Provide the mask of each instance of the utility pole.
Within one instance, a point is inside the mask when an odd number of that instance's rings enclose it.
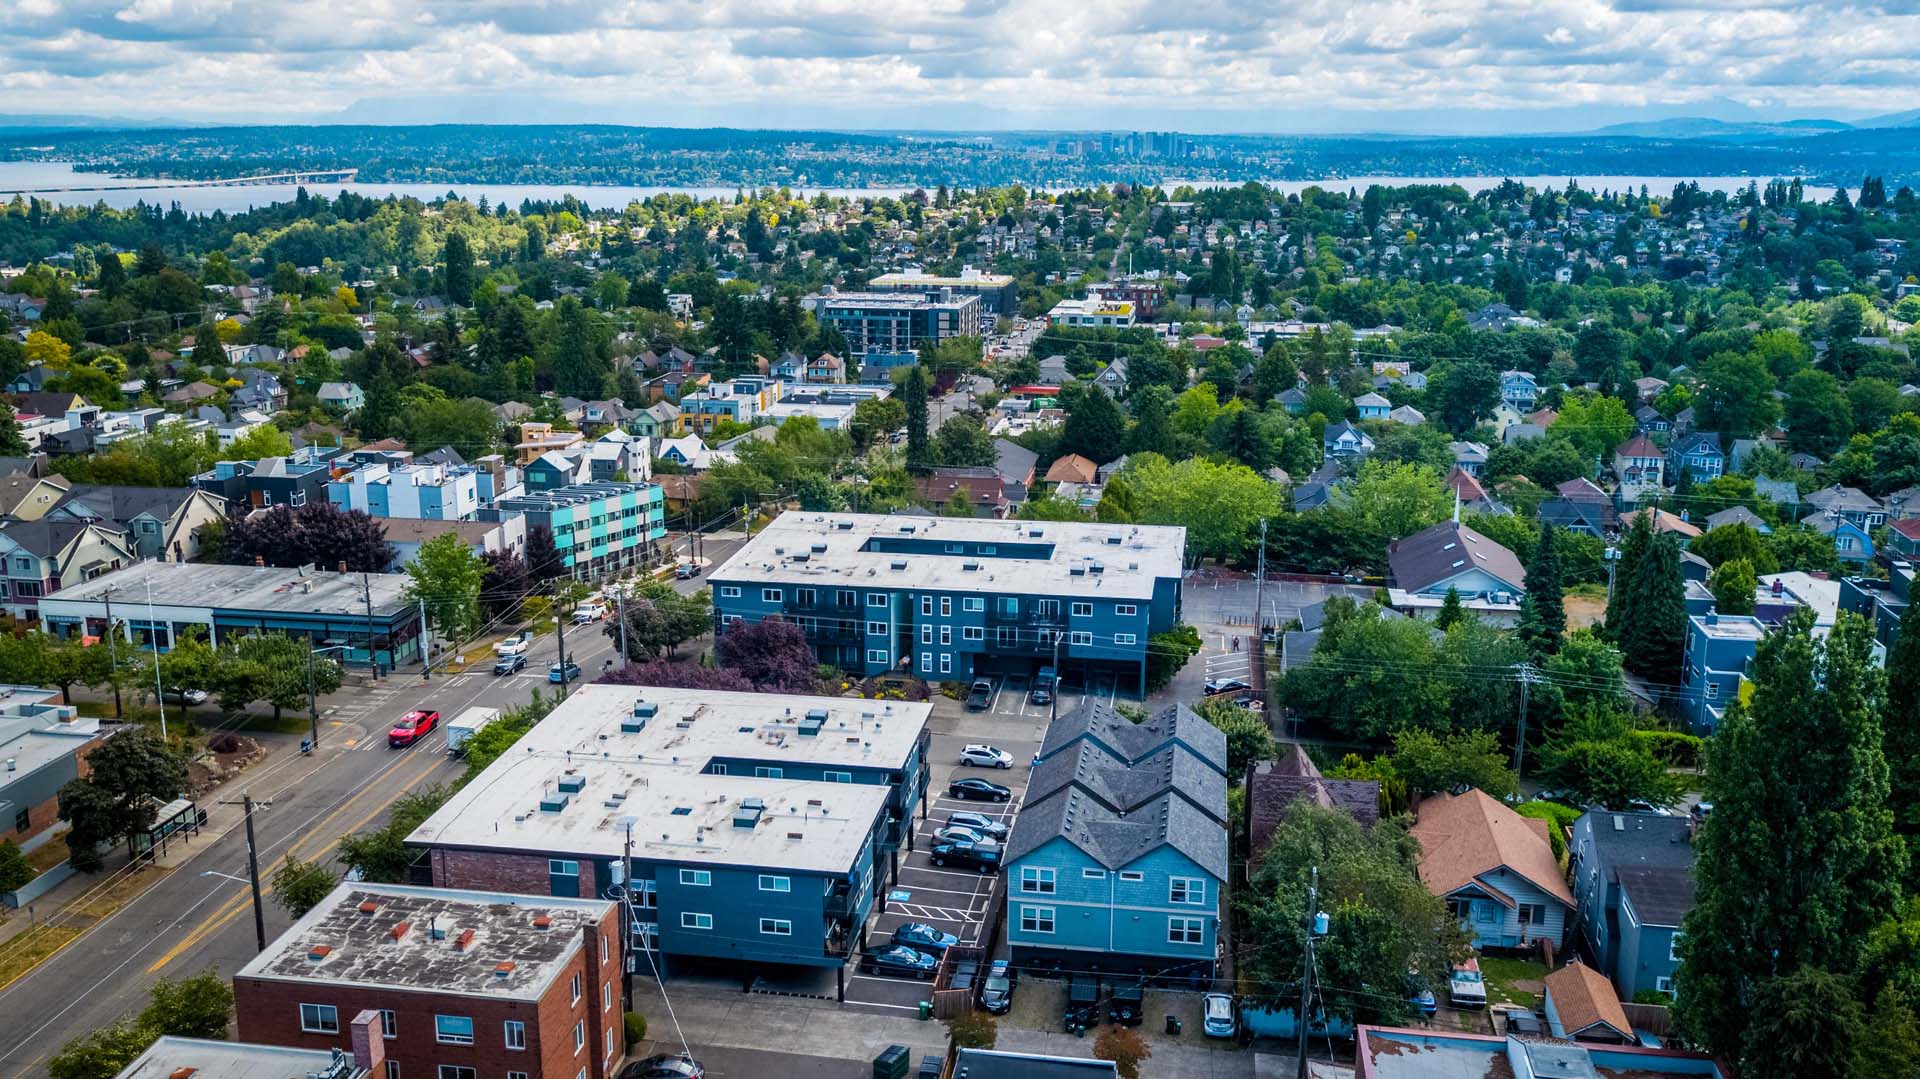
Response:
[[[1257,555],[1256,578],[1256,595],[1254,625],[1255,639],[1260,641],[1264,626],[1264,610],[1263,603],[1265,568],[1266,541],[1268,522],[1264,517],[1260,522],[1260,545]]]
[[[152,635],[151,642],[154,660],[154,671],[156,694],[156,704],[159,711],[159,720],[163,743],[167,742],[167,733],[163,684],[162,679],[160,659],[160,632],[154,611],[151,578],[146,581],[147,602],[150,631]],[[173,632],[169,624],[168,633],[169,641]]]
[[[267,942],[264,921],[264,913],[260,883],[258,855],[253,822],[254,808],[271,807],[271,801],[255,803],[248,792],[244,792],[240,803],[244,809],[248,860],[248,880],[251,889],[258,952],[264,952]],[[232,801],[224,801],[219,804],[232,805]]]
[[[565,649],[564,632],[569,613],[559,609],[556,603],[554,608],[558,642],[558,658],[560,678],[559,689],[560,698],[563,702],[568,694],[568,657]],[[558,598],[557,588],[554,597]]]
[[[371,601],[369,576],[363,571],[363,598],[365,605],[368,639],[368,651],[371,676],[375,682],[379,677],[379,665],[376,646],[374,616]]]
[[[622,956],[624,1011],[634,1011],[633,961],[630,955],[633,919],[632,914],[631,899],[634,888],[632,876],[632,824],[630,818],[625,831],[623,877],[625,884],[623,895],[624,916],[622,930]]]
[[[105,632],[109,648],[111,676],[110,680],[113,684],[115,705],[115,718],[123,717],[121,694],[118,678],[117,653],[115,637],[114,621],[111,606],[111,594],[113,590],[110,586],[103,589],[102,595],[105,606],[106,625]]]
[[[1297,1056],[1297,1079],[1309,1079],[1308,1052],[1308,1029],[1314,967],[1314,943],[1318,920],[1317,903],[1317,865],[1312,872],[1303,926],[1304,941],[1300,999],[1296,1016]]]
[[[620,663],[623,670],[629,663],[627,644],[627,625],[625,617],[625,592],[623,588],[615,593],[618,624],[618,640],[620,652]]]
[[[1516,778],[1520,777],[1523,770],[1528,721],[1528,693],[1530,685],[1539,680],[1539,676],[1532,664],[1523,662],[1515,666],[1520,691],[1514,766]]]
[[[1607,564],[1608,578],[1607,605],[1611,612],[1614,593],[1616,568],[1621,556],[1621,550],[1615,546],[1608,546],[1605,550],[1604,557]]]
[[[418,597],[418,607],[421,624],[421,638],[423,673],[423,681],[430,681],[431,675],[431,637],[428,627],[426,602],[423,595]]]

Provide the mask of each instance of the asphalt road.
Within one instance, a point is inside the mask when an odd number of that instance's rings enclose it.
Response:
[[[50,959],[0,992],[0,1079],[43,1076],[45,1059],[71,1038],[109,1025],[144,1006],[151,985],[161,976],[179,977],[213,969],[228,979],[257,952],[248,887],[208,872],[244,877],[247,865],[244,829],[237,825],[182,865]],[[510,707],[525,703],[533,688],[549,689],[545,672],[558,653],[554,634],[537,638],[524,673],[495,679],[486,669],[422,681],[416,668],[367,686],[350,686],[322,701],[321,749],[309,758],[297,753],[297,739],[284,740],[274,754],[222,790],[223,798],[237,798],[243,791],[268,804],[255,818],[263,881],[285,857],[331,860],[340,836],[380,825],[393,801],[406,793],[455,778],[464,767],[446,757],[444,728],[407,749],[389,750],[384,734],[392,719],[412,708],[438,708],[444,722],[470,706]],[[568,651],[590,680],[613,651],[599,624],[569,629]],[[268,894],[264,918],[269,941],[285,930],[292,921]]]

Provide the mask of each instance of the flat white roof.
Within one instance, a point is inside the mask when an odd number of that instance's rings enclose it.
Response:
[[[710,579],[750,584],[779,583],[827,588],[872,586],[967,592],[1150,600],[1157,580],[1181,577],[1186,529],[1179,527],[1073,522],[1028,521],[788,511],[777,518],[710,575]],[[943,553],[946,544],[1045,546],[1043,557]],[[872,540],[932,542],[940,549],[907,553],[868,549]]]
[[[773,868],[834,874],[850,870],[889,799],[890,785],[701,773],[716,758],[753,760],[756,767],[899,768],[910,758],[926,726],[931,704],[817,697],[588,684],[578,690],[416,830],[407,841],[417,845],[504,849],[617,859],[631,827],[635,859]],[[760,807],[752,827],[736,827],[735,817],[757,800]],[[637,702],[656,708],[633,730]]]

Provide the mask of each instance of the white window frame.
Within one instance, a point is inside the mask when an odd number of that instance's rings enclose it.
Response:
[[[854,782],[853,774],[849,771],[828,770],[823,773],[822,780],[828,782],[850,784]]]
[[[932,652],[922,652],[920,655],[920,669],[922,673],[932,673]]]
[[[473,1034],[473,1022],[471,1017],[441,1014],[435,1014],[435,1042],[442,1044],[465,1045],[472,1045],[475,1041]],[[450,1035],[441,1029],[441,1020],[463,1020],[467,1023],[469,1033],[463,1037],[456,1034]]]
[[[477,1070],[474,1066],[441,1064],[437,1066],[436,1076],[440,1079],[477,1079]]]
[[[1144,881],[1144,873],[1139,871],[1120,871],[1118,875],[1120,881],[1124,883],[1136,883]]]
[[[1181,877],[1169,877],[1169,903],[1179,905],[1204,905],[1206,901],[1206,882],[1205,878]]]
[[[1056,908],[1049,906],[1026,905],[1020,906],[1020,929],[1022,933],[1051,935],[1055,933],[1057,925]]]
[[[943,646],[950,646],[952,643],[952,627],[947,625],[943,625],[939,627],[939,643]]]
[[[720,589],[721,598],[739,598],[741,594],[741,587],[732,585],[722,585]]]
[[[505,1049],[523,1052],[527,1048],[525,1025],[523,1021],[508,1020],[503,1023],[503,1038]]]
[[[681,868],[679,875],[681,884],[686,886],[701,887],[711,887],[711,871],[702,869],[691,869]]]
[[[339,1034],[341,1029],[339,1024],[338,1009],[337,1005],[323,1004],[299,1003],[298,1010],[302,1032],[329,1034]],[[309,1021],[309,1009],[312,1009],[312,1022]],[[329,1026],[328,1014],[331,1018]]]
[[[984,627],[976,626],[967,626],[962,628],[962,637],[964,641],[970,641],[979,642],[984,641]]]
[[[1057,875],[1054,867],[1022,866],[1020,872],[1020,894],[1053,895],[1057,893]]]
[[[1115,633],[1113,642],[1117,645],[1133,645],[1137,643],[1137,638],[1135,634],[1129,633]]]
[[[1091,646],[1093,643],[1093,634],[1089,631],[1070,631],[1069,636],[1069,644],[1076,646]]]
[[[681,928],[686,929],[710,931],[713,927],[713,918],[711,914],[698,912],[683,911],[681,915]]]
[[[952,597],[942,595],[939,600],[941,617],[951,617],[952,613]]]
[[[1090,602],[1083,602],[1075,601],[1070,604],[1070,617],[1077,618],[1091,617],[1093,612],[1092,605]]]
[[[1137,615],[1137,605],[1129,604],[1120,604],[1115,607],[1114,613],[1117,617],[1132,617]]]
[[[1202,917],[1170,916],[1168,920],[1167,942],[1171,944],[1190,945],[1205,944],[1205,922]]]
[[[762,778],[779,779],[784,778],[783,768],[770,766],[756,766],[754,772],[755,778]]]
[[[1082,878],[1089,880],[1104,880],[1108,876],[1107,871],[1103,868],[1083,868],[1082,873]]]
[[[882,608],[887,606],[887,594],[880,592],[870,592],[866,594],[865,605],[870,608],[880,607]]]
[[[933,614],[933,598],[930,594],[921,596],[921,613],[923,617],[931,617]]]
[[[574,1051],[576,1055],[583,1049],[586,1043],[585,1027],[584,1020],[577,1020],[573,1029]]]
[[[948,653],[941,653],[939,659],[940,674],[950,674],[952,671],[952,656]]]
[[[1670,937],[1669,946],[1669,960],[1676,962],[1682,961],[1682,957],[1679,953],[1678,946],[1683,936],[1682,933],[1676,932]]]
[[[762,602],[771,603],[779,603],[783,602],[784,596],[783,589],[771,587],[762,587]]]
[[[383,1038],[391,1039],[397,1037],[397,1013],[390,1009],[381,1009],[382,1034]]]
[[[389,1057],[385,1062],[385,1073],[386,1079],[401,1079],[401,1070],[399,1062]],[[527,1079],[525,1073],[508,1072],[508,1079]]]
[[[583,981],[581,972],[575,972],[572,976],[570,982],[570,1005],[577,1005],[581,1000],[583,993]]]
[[[920,643],[924,645],[929,645],[933,643],[933,633],[934,627],[930,624],[922,624],[920,627]]]
[[[871,621],[866,622],[866,631],[868,635],[884,635],[888,633],[888,626],[886,622]]]
[[[792,920],[762,917],[759,921],[761,935],[792,936]]]
[[[1674,979],[1670,976],[1661,976],[1656,978],[1656,983],[1655,987],[1656,991],[1663,993],[1674,999],[1677,995],[1674,986]]]
[[[757,882],[758,890],[762,892],[781,893],[791,893],[791,877],[783,875],[759,874]]]
[[[967,612],[984,612],[985,606],[983,597],[966,597],[963,601],[963,610]]]
[[[612,986],[611,982],[602,982],[603,1011],[610,1009],[612,1001],[611,994]]]
[[[870,663],[888,663],[888,653],[886,649],[867,649],[867,661]]]

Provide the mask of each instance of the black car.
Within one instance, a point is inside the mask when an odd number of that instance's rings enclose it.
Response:
[[[1110,1022],[1126,1026],[1136,1026],[1141,1024],[1144,1018],[1143,987],[1139,981],[1120,983],[1113,988],[1107,1009]]]
[[[986,847],[963,842],[936,843],[929,852],[929,858],[933,865],[943,867],[949,864],[973,868],[982,874],[992,872],[1001,865],[1001,849],[997,846]]]
[[[988,680],[976,680],[971,685],[969,694],[964,702],[967,709],[971,711],[978,711],[986,709],[991,702],[993,694],[993,683]]]
[[[931,979],[937,968],[939,962],[932,956],[908,947],[897,945],[886,945],[867,952],[862,957],[861,968],[865,973],[877,975],[884,974],[915,977],[921,980]]]
[[[1064,1020],[1065,1029],[1069,1033],[1080,1034],[1098,1024],[1100,1016],[1100,994],[1098,980],[1088,975],[1073,974],[1069,976],[1068,999]]]
[[[969,777],[955,779],[949,783],[949,794],[956,799],[974,799],[997,802],[1007,802],[1011,796],[1010,788],[984,779]]]
[[[1016,978],[1007,960],[994,960],[982,985],[980,1000],[981,1007],[990,1014],[997,1015],[1006,1014],[1010,1009]]]
[[[681,1054],[659,1054],[631,1064],[621,1071],[619,1079],[704,1079],[705,1073],[703,1066],[691,1057]]]
[[[525,668],[528,663],[524,654],[518,654],[500,657],[492,667],[493,674],[497,676],[511,675]]]
[[[1207,696],[1214,696],[1226,693],[1250,689],[1250,684],[1243,680],[1234,678],[1207,681],[1203,687],[1203,693]]]

